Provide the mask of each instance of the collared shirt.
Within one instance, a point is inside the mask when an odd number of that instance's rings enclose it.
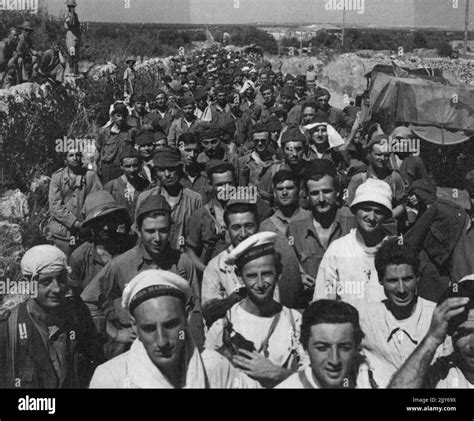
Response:
[[[180,193],[177,203],[172,208],[171,215],[172,223],[170,237],[171,246],[176,249],[179,249],[185,246],[185,233],[187,224],[192,214],[203,205],[202,195],[187,188],[183,188]],[[161,185],[141,193],[137,201],[136,207],[137,209],[146,198],[152,195],[161,195]]]
[[[32,299],[28,300],[26,305],[27,311],[30,317],[38,331],[42,339],[45,348],[47,352],[61,384],[67,376],[68,363],[67,355],[68,353],[68,332],[64,331],[58,326],[50,324],[46,322],[47,316],[38,304]]]
[[[225,250],[209,261],[209,262],[203,274],[202,285],[202,291],[201,296],[203,305],[207,302],[213,299],[221,299],[226,298],[234,292],[245,286],[235,273],[235,265],[226,265],[225,261],[230,253],[233,249],[232,245]]]
[[[374,261],[376,252],[382,246],[383,241],[373,247],[366,247],[362,237],[357,228],[353,228],[347,235],[332,242],[326,251],[320,264],[317,276],[313,301],[321,299],[340,299],[349,303],[359,310],[371,302],[381,302],[385,297],[383,288],[379,281]]]
[[[213,258],[226,249],[230,242],[225,225],[217,220],[216,216],[212,214],[214,207],[214,200],[211,200],[209,203],[194,212],[190,219],[186,227],[186,244],[193,249],[196,254],[205,265]]]
[[[372,303],[360,308],[360,320],[361,328],[365,335],[362,344],[362,349],[374,374],[374,379],[379,387],[384,388],[388,385],[393,375],[403,364],[425,337],[430,327],[433,313],[436,307],[436,303],[418,297],[415,309],[411,316],[403,320],[396,319],[387,307],[387,301]],[[443,346],[438,348],[435,359],[439,356],[449,354],[452,350],[449,336]]]
[[[310,213],[308,217],[304,220],[291,222],[288,229],[288,236],[298,256],[299,261],[305,273],[313,277],[317,276],[321,261],[327,249],[321,241],[315,228],[313,215]],[[344,207],[337,210],[333,225],[332,231],[329,237],[328,247],[334,241],[348,234],[352,228],[356,225],[354,217],[348,208]]]
[[[305,369],[293,374],[274,388],[278,389],[322,389],[321,385],[315,380],[311,367],[306,367]],[[372,388],[369,374],[370,370],[366,363],[360,363],[355,389],[368,389]]]
[[[258,186],[260,181],[263,176],[277,160],[276,156],[272,156],[269,160],[263,161],[255,150],[239,158],[238,159],[237,169],[239,174],[238,175],[240,185],[249,185]],[[242,172],[243,169],[248,170],[248,179],[245,181]]]
[[[118,320],[122,326],[130,326],[130,316],[128,312],[121,307],[121,297],[125,285],[139,273],[145,270],[152,269],[160,269],[170,271],[179,275],[188,281],[195,296],[198,300],[200,296],[199,285],[197,275],[194,265],[188,256],[174,249],[169,249],[162,258],[161,263],[161,267],[149,254],[141,243],[130,250],[112,259],[93,279],[84,290],[81,295],[82,299],[87,303],[92,312],[96,312],[101,303],[103,303],[102,308],[108,320]]]
[[[186,174],[180,179],[180,184],[184,187],[201,194],[203,203],[207,203],[209,201],[210,195],[212,188],[208,177],[205,171],[199,171],[196,177],[192,179]]]
[[[284,235],[287,236],[288,231],[290,223],[304,220],[311,217],[311,212],[300,207],[297,207],[296,211],[289,217],[286,217],[279,208],[270,218],[268,218],[260,224],[260,231],[264,231],[279,232]]]
[[[76,249],[72,254],[69,261],[69,265],[72,271],[69,275],[71,286],[79,289],[82,291],[87,285],[102,269],[105,265],[94,244],[89,242],[85,242]]]

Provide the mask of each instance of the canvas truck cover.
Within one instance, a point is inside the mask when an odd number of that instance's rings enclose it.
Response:
[[[439,144],[454,144],[467,140],[474,132],[474,88],[467,85],[456,85],[412,77],[405,78],[392,76],[384,73],[374,73],[370,89],[370,100],[372,115],[376,115],[388,132],[401,123],[409,124],[416,133],[419,128],[420,134],[424,133],[423,139]]]

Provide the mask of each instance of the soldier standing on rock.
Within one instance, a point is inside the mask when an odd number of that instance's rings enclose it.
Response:
[[[75,9],[77,5],[76,0],[67,0],[66,3],[68,10],[65,20],[64,26],[66,30],[66,43],[68,51],[68,64],[69,72],[74,75],[78,75],[78,66],[79,54],[81,31],[80,23],[78,17],[77,13],[75,13]]]

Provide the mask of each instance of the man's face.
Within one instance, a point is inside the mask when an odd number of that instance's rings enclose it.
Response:
[[[137,101],[136,103],[135,101],[134,107],[135,109],[138,114],[143,114],[141,113],[145,112],[145,103],[143,102]]]
[[[298,96],[301,97],[303,94],[305,90],[305,87],[301,85],[300,86],[299,84],[295,86],[295,90]]]
[[[316,145],[323,145],[328,143],[328,139],[327,126],[325,125],[322,125],[315,127],[312,137],[313,140]]]
[[[258,226],[256,222],[254,214],[250,212],[243,213],[229,214],[229,223],[228,230],[232,245],[235,247],[243,241],[258,232]]]
[[[294,181],[292,180],[286,180],[277,184],[274,190],[274,195],[276,203],[279,208],[283,208],[293,206],[298,202],[299,198],[299,190]]]
[[[112,117],[113,123],[120,128],[124,126],[126,119],[124,115],[120,113],[115,113]]]
[[[68,152],[65,159],[66,165],[68,168],[72,169],[76,169],[82,167],[82,153],[76,150],[74,151],[69,151]]]
[[[155,150],[162,149],[168,146],[168,144],[167,139],[163,138],[156,140],[153,143]]]
[[[187,105],[182,108],[183,112],[185,118],[189,119],[194,117],[195,106],[194,104],[190,104],[188,105]]]
[[[282,83],[283,85],[283,77],[282,75],[278,75],[276,78],[277,83],[281,85]]]
[[[245,92],[245,94],[247,98],[249,101],[253,101],[255,99],[256,93],[254,89],[252,88],[248,88]]]
[[[152,158],[155,147],[153,143],[151,143],[147,144],[138,146],[138,151],[143,159],[146,161],[147,161]]]
[[[179,166],[167,167],[163,167],[155,166],[157,177],[163,187],[172,187],[176,186],[179,182]]]
[[[294,142],[289,142],[285,143],[283,149],[285,156],[286,161],[292,166],[296,166],[302,163],[304,154],[304,147],[303,142],[299,141]]]
[[[133,313],[137,329],[137,334],[138,338],[145,348],[148,356],[157,368],[166,372],[178,369],[182,361],[185,343],[186,317],[183,303],[179,298],[168,296],[162,296],[149,299],[138,305]]]
[[[389,158],[389,154],[386,146],[382,143],[373,145],[371,150],[369,154],[369,164],[372,168],[377,169],[381,169],[386,168]]]
[[[66,271],[61,271],[56,273],[50,274],[39,275],[37,282],[38,282],[38,294],[34,301],[43,308],[49,310],[60,307],[64,302],[66,293],[68,288],[68,277]]]
[[[170,230],[170,215],[163,215],[155,218],[145,217],[139,232],[139,236],[146,250],[152,255],[160,255],[168,247]]]
[[[333,324],[325,323],[320,323],[311,327],[311,332],[307,346],[307,350],[310,360],[312,371],[319,384],[324,388],[342,388],[349,379],[357,353],[357,346],[354,339],[354,326],[350,323]]]
[[[223,173],[216,173],[212,174],[211,179],[213,190],[217,198],[219,198],[219,193],[221,193],[222,197],[226,197],[224,193],[227,187],[235,186],[235,182],[233,174],[231,171],[228,171]],[[225,199],[220,201],[226,201]]]
[[[258,78],[258,77],[257,73],[253,72],[251,73],[250,74],[250,79],[254,82],[256,82]]]
[[[382,284],[384,289],[384,292],[392,307],[403,310],[414,305],[416,299],[418,279],[415,274],[412,266],[407,264],[391,264],[386,267],[385,274]]]
[[[264,101],[265,104],[270,105],[274,102],[274,93],[272,89],[268,89],[262,92],[262,93]]]
[[[125,220],[113,214],[109,214],[99,218],[95,220],[92,228],[95,234],[94,243],[103,245],[108,246],[116,246],[117,238],[116,240],[117,235],[118,227],[124,224]]]
[[[290,96],[286,96],[286,95],[281,97],[281,101],[282,105],[286,108],[288,108],[293,105],[293,98]]]
[[[263,153],[267,149],[269,141],[269,133],[267,132],[263,132],[261,133],[254,133],[252,137],[255,144],[256,151],[259,153]]]
[[[326,175],[317,181],[313,180],[308,180],[307,183],[309,204],[312,211],[318,214],[324,214],[333,211],[337,205],[337,192],[334,186],[334,182],[331,176]]]
[[[290,87],[294,87],[295,85],[295,84],[294,80],[289,80],[285,83]]]
[[[202,142],[203,149],[209,157],[213,157],[215,154],[220,145],[220,139],[218,138],[214,138],[210,139],[203,139]]]
[[[319,97],[317,100],[320,107],[324,110],[328,110],[329,108],[329,95],[326,95]]]
[[[155,99],[157,107],[161,108],[165,107],[167,101],[166,96],[165,94],[158,94]]]
[[[375,204],[366,203],[362,203],[357,210],[356,215],[356,219],[357,225],[359,230],[368,234],[374,233],[379,231],[383,229],[383,224],[386,219],[386,215],[381,205]]]
[[[132,179],[137,178],[139,173],[140,167],[140,163],[139,158],[133,157],[129,157],[131,158],[124,158],[122,162],[121,168],[124,174],[128,179]]]
[[[181,151],[182,159],[187,167],[188,167],[196,163],[198,154],[199,154],[199,145],[196,143],[185,144],[182,142],[180,142],[179,147]]]
[[[193,91],[196,87],[196,81],[192,79],[188,81],[188,85],[191,91]]]
[[[218,92],[217,95],[217,101],[219,105],[223,107],[227,104],[226,93],[224,92]]]
[[[468,319],[458,326],[456,328],[452,337],[453,348],[456,354],[460,356],[461,364],[461,369],[469,373],[474,373],[474,320],[473,310],[469,311]]]
[[[263,85],[267,83],[268,83],[269,77],[268,79],[268,74],[264,73],[260,76],[261,85]]]
[[[275,257],[272,255],[267,255],[253,260],[243,266],[241,275],[242,279],[246,287],[249,299],[258,306],[258,305],[267,303],[273,300],[274,291],[278,280],[278,274],[275,265]]]
[[[307,125],[312,123],[315,118],[316,114],[316,110],[314,108],[310,107],[306,107],[303,111],[303,124],[301,125]]]
[[[15,41],[18,40],[18,32],[16,30],[12,30],[9,35],[10,39],[15,40]]]

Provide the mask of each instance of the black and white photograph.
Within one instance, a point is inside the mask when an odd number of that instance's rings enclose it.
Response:
[[[474,6],[470,0],[0,0],[0,399],[0,420],[46,417],[140,417],[161,406],[170,406],[158,418],[194,417],[292,419],[306,407],[316,419],[380,418],[383,408],[395,419],[474,419],[469,389],[474,389]],[[162,389],[199,389],[192,392],[171,392]],[[257,412],[247,412],[252,400]],[[293,389],[322,389],[317,393]]]

